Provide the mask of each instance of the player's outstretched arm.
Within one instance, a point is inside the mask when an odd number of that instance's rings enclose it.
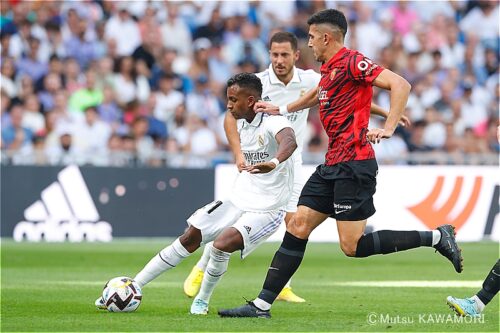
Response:
[[[226,112],[224,122],[224,128],[227,139],[231,150],[234,156],[236,165],[240,173],[245,168],[246,164],[243,154],[241,150],[239,135],[237,129],[237,122],[233,115],[229,112]]]
[[[378,143],[383,138],[389,138],[393,135],[398,123],[402,116],[407,102],[411,87],[411,85],[403,78],[390,70],[384,69],[373,82],[373,85],[383,89],[390,90],[390,110],[383,129],[371,129],[367,134],[368,140],[373,143]]]
[[[280,114],[284,115],[288,113],[296,112],[301,110],[315,106],[318,104],[317,90],[316,86],[307,92],[297,100],[287,105],[277,106],[267,102],[260,101],[255,104],[254,109],[255,112],[262,112],[274,115]]]
[[[371,104],[371,108],[370,109],[371,115],[377,115],[387,119],[389,114],[389,112],[385,111],[382,107],[372,102]],[[411,126],[411,122],[409,118],[407,116],[403,115],[402,115],[400,120],[399,121],[399,125],[404,126],[402,127],[407,127]]]
[[[297,146],[295,135],[293,129],[290,127],[286,127],[277,133],[275,137],[279,145],[278,150],[275,157],[268,162],[261,163],[248,167],[247,171],[254,174],[261,173],[267,173],[271,171],[277,167],[281,163],[287,160],[293,153],[296,150]]]

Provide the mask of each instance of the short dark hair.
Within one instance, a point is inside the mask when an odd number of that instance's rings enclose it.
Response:
[[[307,23],[308,25],[317,24],[324,24],[324,23],[333,25],[339,28],[342,31],[344,39],[347,32],[348,26],[347,21],[345,15],[341,11],[334,9],[325,9],[314,14],[308,19]]]
[[[296,51],[298,48],[298,44],[297,37],[292,33],[284,31],[282,31],[275,33],[271,38],[269,44],[269,48],[271,48],[272,44],[275,43],[283,43],[288,42],[290,43],[293,50]]]
[[[255,96],[260,98],[262,91],[262,85],[261,81],[255,74],[251,73],[239,73],[231,77],[227,82],[227,88],[232,87],[230,86],[236,85],[242,88],[251,90],[255,95]]]

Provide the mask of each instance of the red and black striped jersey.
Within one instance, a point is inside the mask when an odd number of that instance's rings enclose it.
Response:
[[[366,137],[368,126],[372,96],[372,83],[384,68],[376,64],[359,52],[344,47],[327,62],[321,66],[321,78],[318,88],[319,109],[321,121],[329,139],[329,144],[325,159],[325,165],[332,165],[342,162],[375,158],[373,149]]]

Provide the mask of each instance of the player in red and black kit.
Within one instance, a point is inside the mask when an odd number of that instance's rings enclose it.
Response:
[[[378,65],[357,51],[344,48],[344,38],[347,31],[347,21],[342,12],[328,8],[309,17],[309,46],[313,51],[316,60],[322,62],[320,82],[318,88],[310,91],[293,103],[279,107],[263,102],[256,103],[256,111],[274,114],[286,114],[319,104],[319,110],[324,129],[329,137],[329,145],[324,164],[318,166],[303,188],[299,199],[297,212],[288,225],[283,241],[270,266],[262,290],[257,298],[238,308],[218,311],[222,317],[270,317],[270,308],[278,294],[300,265],[310,233],[329,217],[336,218],[341,249],[349,257],[365,257],[377,254],[386,254],[424,246],[433,247],[451,261],[457,273],[462,271],[462,257],[454,236],[454,228],[450,225],[443,225],[432,231],[401,231],[383,230],[365,234],[366,220],[376,212],[373,203],[378,167],[371,143],[378,143],[381,139],[390,138],[403,114],[411,87],[407,81],[398,75]],[[390,111],[383,129],[368,129],[373,85],[390,91]]]

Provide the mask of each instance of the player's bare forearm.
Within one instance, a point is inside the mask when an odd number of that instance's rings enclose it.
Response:
[[[297,147],[295,135],[293,129],[289,127],[283,129],[276,134],[276,139],[279,145],[278,150],[274,158],[278,159],[279,163],[286,161],[293,153]],[[277,165],[271,160],[271,161],[255,164],[256,165],[246,167],[245,170],[252,174],[267,173],[275,169]]]
[[[390,109],[383,129],[378,134],[370,133],[379,139],[382,138],[388,138],[392,136],[403,114],[408,98],[410,92],[411,86],[405,79],[389,70],[385,69],[380,74],[373,83],[376,86],[390,91]]]
[[[298,99],[295,101],[287,105],[287,108],[289,113],[298,111],[315,106],[319,103],[317,93],[317,87],[314,87]]]
[[[318,104],[317,93],[317,88],[313,88],[306,93],[298,99],[290,104],[286,105],[287,113],[296,112],[308,108],[312,107]],[[254,110],[256,112],[262,112],[273,115],[277,115],[280,114],[280,107],[285,107],[285,105],[279,106],[266,102],[260,101],[255,103]]]
[[[295,134],[291,127],[286,127],[276,134],[276,139],[279,145],[277,153],[275,157],[279,160],[280,163],[286,161],[293,153],[297,149],[297,144]]]
[[[226,112],[224,120],[224,128],[227,139],[231,150],[234,156],[237,168],[241,172],[243,167],[245,166],[245,162],[244,157],[241,150],[239,135],[237,129],[237,122],[233,115],[229,112]]]
[[[380,116],[386,119],[388,118],[389,112],[385,111],[382,107],[372,102],[371,105],[370,111],[371,115],[375,115]],[[399,125],[403,126],[404,127],[408,127],[412,124],[410,120],[407,116],[403,115],[402,115],[400,120],[399,121]]]

